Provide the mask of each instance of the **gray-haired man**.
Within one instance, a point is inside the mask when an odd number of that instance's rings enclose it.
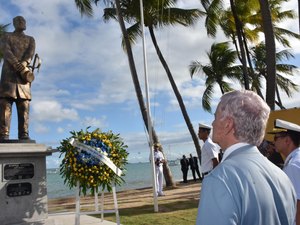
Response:
[[[240,225],[264,225],[268,224],[277,225],[291,225],[295,222],[296,206],[296,196],[295,191],[291,182],[285,173],[260,153],[257,147],[263,140],[267,121],[270,113],[270,109],[266,103],[255,93],[251,91],[233,91],[223,95],[215,113],[215,119],[213,122],[213,133],[212,140],[220,146],[224,153],[221,163],[211,172],[203,180],[196,225],[217,225],[221,224]]]

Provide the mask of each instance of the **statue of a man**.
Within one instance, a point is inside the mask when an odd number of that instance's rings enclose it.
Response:
[[[12,108],[13,103],[15,102],[17,110],[18,120],[18,136],[19,140],[29,140],[28,124],[29,122],[29,105],[31,98],[31,83],[34,77],[32,72],[28,67],[34,55],[35,49],[35,41],[33,37],[24,34],[24,30],[26,30],[26,21],[22,16],[18,16],[13,19],[13,23],[15,30],[12,32],[4,34],[1,43],[1,49],[3,53],[3,64],[0,85],[0,141],[8,140],[9,138]]]

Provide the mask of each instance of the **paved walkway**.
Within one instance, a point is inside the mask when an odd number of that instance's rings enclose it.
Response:
[[[52,214],[48,214],[48,220],[46,224],[57,225],[75,225],[75,215],[73,214],[62,215]],[[117,223],[112,222],[103,220],[101,223],[101,218],[96,218],[92,216],[85,215],[81,215],[80,218],[80,225],[116,225]]]

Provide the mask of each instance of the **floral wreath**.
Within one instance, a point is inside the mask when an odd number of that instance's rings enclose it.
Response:
[[[66,184],[71,188],[76,187],[78,180],[83,194],[85,195],[89,189],[94,194],[95,188],[98,193],[98,188],[102,186],[102,190],[106,189],[111,192],[113,185],[120,185],[124,183],[124,179],[116,174],[105,164],[98,159],[94,157],[87,151],[80,151],[69,142],[73,138],[84,144],[92,147],[99,152],[103,153],[120,169],[124,171],[127,163],[127,157],[129,153],[126,151],[127,147],[119,135],[113,134],[112,131],[106,132],[102,132],[99,128],[91,132],[88,131],[89,127],[85,131],[81,130],[78,132],[74,131],[70,132],[72,136],[61,141],[61,145],[57,149],[61,152],[60,157],[64,156],[64,157],[60,165],[60,173],[64,179],[64,183]],[[122,176],[124,176],[123,172]]]

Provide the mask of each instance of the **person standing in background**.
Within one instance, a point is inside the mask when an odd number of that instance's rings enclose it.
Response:
[[[163,164],[165,161],[164,157],[161,151],[160,150],[161,146],[159,143],[155,143],[154,146],[154,159],[156,171],[156,176],[157,192],[157,196],[164,196],[163,189]]]
[[[274,143],[276,151],[282,153],[286,158],[284,162],[283,170],[287,175],[290,179],[293,184],[296,191],[297,199],[297,208],[296,221],[296,225],[300,225],[300,146],[299,148],[300,142],[300,126],[296,124],[283,120],[275,119],[275,127],[280,129],[269,133],[275,134],[274,139]]]
[[[201,164],[202,178],[203,178],[213,170],[218,164],[219,163],[218,158],[219,150],[219,146],[214,143],[209,136],[211,131],[211,126],[209,126],[205,124],[199,124],[198,136],[200,140],[202,140],[204,143],[202,147],[201,154]]]
[[[188,172],[189,166],[189,161],[187,160],[185,155],[183,155],[181,160],[180,161],[181,166],[181,170],[183,174],[183,183],[187,183],[188,182],[187,179]]]
[[[196,172],[197,174],[199,179],[201,180],[201,177],[198,164],[198,160],[197,157],[193,157],[192,154],[190,154],[189,163],[192,173],[194,181],[196,181]]]
[[[262,142],[270,112],[269,106],[253,91],[244,90],[228,92],[221,97],[221,100],[217,107],[213,124],[213,131],[212,140],[220,146],[224,153],[221,163],[206,176],[202,183],[198,212],[196,223],[198,225],[221,225],[225,224],[238,225],[293,225],[296,213],[296,194],[292,184],[287,175],[279,168],[262,155],[257,147]]]
[[[267,153],[267,157],[269,160],[280,168],[282,169],[284,164],[284,162],[281,155],[278,151],[275,150],[275,146],[274,143],[270,142],[268,142],[266,149]]]

